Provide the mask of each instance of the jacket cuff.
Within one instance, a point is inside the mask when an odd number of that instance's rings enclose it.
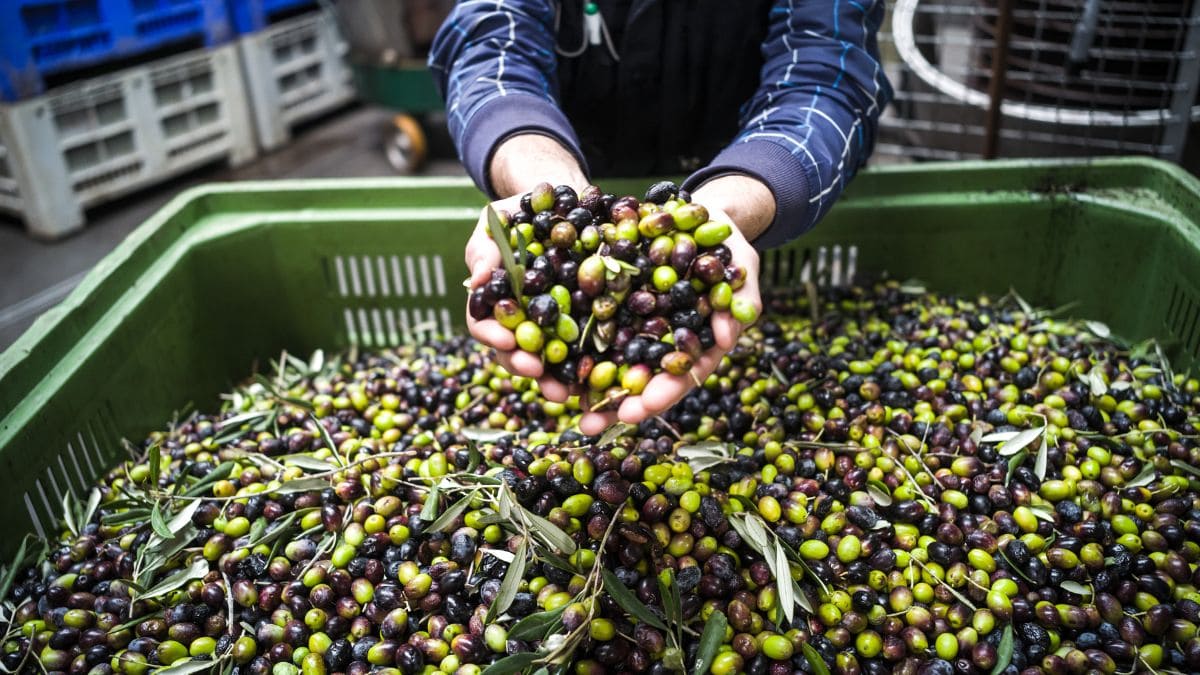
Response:
[[[801,159],[776,143],[760,140],[736,142],[719,153],[708,166],[689,176],[684,182],[682,189],[693,192],[706,182],[725,175],[736,174],[748,175],[764,183],[771,191],[775,200],[775,218],[767,230],[752,243],[756,248],[765,249],[783,245],[798,237],[811,228],[810,182],[806,167]]]
[[[494,98],[483,104],[468,120],[460,137],[460,156],[467,171],[476,184],[492,199],[499,198],[492,186],[489,169],[494,152],[501,142],[518,133],[535,133],[554,138],[574,155],[586,173],[586,164],[573,129],[563,113],[555,104],[540,97],[527,94],[513,94]]]

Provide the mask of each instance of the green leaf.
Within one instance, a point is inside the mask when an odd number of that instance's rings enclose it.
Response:
[[[869,495],[876,504],[882,507],[887,507],[893,503],[893,499],[887,486],[882,481],[874,480],[867,483],[867,491]]]
[[[605,446],[614,442],[630,430],[632,429],[632,426],[620,422],[616,422],[607,428],[603,433],[597,443],[598,446]]]
[[[1083,597],[1087,597],[1093,595],[1092,589],[1080,583],[1070,580],[1066,580],[1060,583],[1060,587],[1070,592]]]
[[[706,622],[700,639],[698,648],[690,675],[706,675],[716,656],[718,650],[724,640],[727,627],[727,619],[724,613],[715,610]]]
[[[1034,472],[1040,480],[1044,480],[1046,475],[1048,460],[1048,450],[1046,437],[1043,433],[1038,452],[1035,459],[1035,463]]]
[[[508,675],[519,672],[530,666],[542,656],[537,653],[531,652],[522,652],[507,656],[493,663],[483,670],[482,675]]]
[[[282,519],[272,524],[273,526],[268,529],[265,526],[258,536],[255,536],[252,529],[249,542],[247,543],[246,548],[253,548],[259,545],[264,545],[271,544],[281,536],[287,532],[297,518],[297,512],[292,512]],[[267,522],[263,519],[261,522]]]
[[[170,533],[168,537],[173,537],[189,524],[191,523],[191,519],[202,503],[202,500],[191,500],[175,515],[171,519],[167,524],[167,528]]]
[[[101,500],[101,494],[98,488],[92,488],[89,495],[89,498],[83,513],[81,527],[85,526],[92,521],[98,509],[99,504]]]
[[[271,491],[272,494],[289,494],[303,492],[319,491],[330,487],[330,483],[328,479],[318,478],[302,478],[282,482],[279,487]]]
[[[235,466],[235,462],[231,461],[224,461],[182,493],[186,496],[196,496],[218,481],[225,479],[230,475]]]
[[[1180,460],[1170,460],[1170,465],[1178,469],[1197,477],[1200,477],[1200,470]]]
[[[508,633],[508,638],[519,640],[533,640],[540,639],[546,635],[551,627],[558,621],[565,610],[565,606],[549,612],[535,613],[523,618],[512,626]]]
[[[182,587],[192,580],[205,576],[209,571],[209,562],[200,556],[187,568],[178,571],[147,590],[145,594],[139,595],[138,599],[146,600],[161,596]]]
[[[155,503],[151,511],[151,516],[150,520],[152,529],[156,534],[164,539],[169,539],[174,536],[166,521],[161,511],[160,504]]]
[[[667,623],[677,629],[683,625],[683,618],[680,594],[676,584],[673,570],[668,567],[661,572],[657,579],[658,586],[663,603]]]
[[[604,569],[602,572],[604,588],[618,605],[636,619],[642,622],[664,631],[669,630],[666,624],[621,583],[611,571]]]
[[[310,412],[309,416],[319,431],[324,443],[329,450],[339,466],[345,466],[345,462],[340,455],[337,445],[334,442],[329,432],[326,428],[314,414]]]
[[[158,444],[154,444],[148,449],[149,469],[149,474],[152,485],[157,485],[161,470],[161,451]]]
[[[300,468],[307,471],[326,472],[334,468],[331,464],[323,460],[307,455],[298,454],[282,456],[277,458],[279,462]]]
[[[1137,476],[1125,484],[1125,487],[1139,487],[1151,484],[1157,476],[1157,470],[1152,462],[1147,462]]]
[[[469,506],[474,493],[463,497],[450,506],[435,519],[426,529],[426,531],[433,532],[442,531],[451,526],[455,521]]]
[[[514,297],[521,298],[524,270],[519,266],[509,243],[509,237],[498,215],[492,206],[488,205],[485,210],[489,231],[501,255],[501,259],[508,274]]]
[[[815,675],[832,675],[829,667],[812,645],[806,642],[802,644],[802,652],[810,667]]]
[[[469,473],[473,473],[482,462],[484,457],[474,442],[469,442],[468,445],[469,456],[468,465],[466,471]]]
[[[501,586],[487,613],[486,623],[490,624],[497,616],[501,615],[511,606],[524,575],[527,561],[528,545],[527,540],[522,540],[515,554],[514,561],[510,563],[502,581]]]
[[[997,660],[995,665],[991,671],[991,675],[999,675],[1011,664],[1014,645],[1014,640],[1012,624],[1008,624],[1005,628],[997,652]]]
[[[420,518],[424,521],[431,521],[435,519],[438,513],[438,503],[440,498],[438,485],[435,482],[431,487],[422,506],[420,513]]]
[[[1007,486],[1018,468],[1023,465],[1024,461],[1027,459],[1028,453],[1024,451],[1022,451],[1009,458],[1007,471],[1006,475],[1005,484]]]
[[[218,666],[220,662],[216,660],[208,659],[193,659],[195,658],[177,662],[169,666],[157,669],[153,671],[154,675],[189,675],[196,673],[213,670]]]
[[[1010,437],[1005,440],[1001,440],[1001,444],[998,450],[1000,456],[1011,456],[1023,449],[1044,433],[1046,427],[1042,426],[1023,430]],[[992,434],[982,438],[982,442],[995,442],[1001,434]]]
[[[3,575],[0,579],[0,599],[7,598],[10,589],[17,575],[23,567],[27,549],[29,537],[24,537],[21,541],[19,548],[13,560],[4,570]]]
[[[573,539],[553,523],[525,509],[518,504],[517,506],[523,511],[523,515],[531,528],[549,545],[568,555],[574,552],[577,547]]]
[[[477,443],[495,443],[506,438],[513,436],[514,432],[501,429],[472,428],[464,428],[460,431],[464,437]]]

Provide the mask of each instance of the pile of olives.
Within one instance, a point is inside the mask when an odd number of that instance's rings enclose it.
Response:
[[[689,201],[673,182],[662,182],[651,185],[642,201],[632,196],[616,197],[592,185],[579,194],[569,186],[543,183],[521,197],[519,212],[498,214],[509,247],[520,258],[521,269],[496,269],[489,280],[471,291],[467,311],[477,320],[492,318],[514,332],[518,348],[541,356],[551,376],[566,384],[586,385],[592,399],[610,406],[626,395],[639,395],[655,373],[686,375],[703,352],[716,344],[709,319],[714,312],[727,312],[746,325],[758,319],[757,307],[734,294],[745,282],[746,270],[737,265],[725,241],[733,232],[731,223],[710,221],[706,207]],[[511,274],[521,274],[519,283],[514,284]]]
[[[578,433],[579,396],[560,404],[540,397],[536,381],[507,374],[481,345],[458,337],[388,350],[285,363],[231,393],[221,413],[191,415],[143,440],[144,457],[116,468],[99,480],[93,508],[77,503],[45,555],[11,574],[0,662],[10,673],[155,673],[463,675],[711,672],[715,674],[1186,673],[1200,672],[1200,381],[1173,372],[1153,349],[1116,344],[1098,326],[1025,313],[1011,298],[950,297],[883,282],[873,286],[826,290],[812,308],[805,292],[778,291],[766,297],[766,311],[708,378],[665,416],[589,438]],[[776,541],[789,579],[778,578],[758,536]],[[794,582],[794,616],[780,610]],[[765,534],[742,537],[751,518]]]

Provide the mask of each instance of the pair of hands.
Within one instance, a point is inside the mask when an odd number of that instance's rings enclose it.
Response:
[[[640,395],[624,397],[616,411],[591,412],[586,408],[579,422],[580,432],[589,435],[599,434],[617,421],[634,424],[662,413],[684,397],[699,382],[703,382],[715,369],[723,356],[733,348],[743,327],[728,311],[713,312],[710,319],[716,344],[704,353],[694,364],[690,375],[674,376],[664,372],[654,376]],[[467,323],[470,334],[479,341],[494,348],[499,362],[511,373],[537,379],[542,393],[550,401],[564,402],[573,394],[586,394],[586,388],[577,385],[570,388],[547,374],[540,356],[516,348],[515,335],[494,319],[474,320],[467,312]],[[489,235],[485,209],[466,246],[465,258],[470,274],[469,286],[473,289],[487,282],[492,271],[502,266],[499,250]],[[724,244],[730,249],[734,262],[746,270],[746,282],[734,295],[762,309],[758,284],[759,256],[736,225]],[[514,213],[520,210],[520,195],[493,202],[492,208]],[[708,208],[711,220],[735,223],[725,212],[697,199]]]

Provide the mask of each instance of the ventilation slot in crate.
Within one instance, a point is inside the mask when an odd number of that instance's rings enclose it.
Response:
[[[56,537],[63,514],[64,497],[69,494],[72,499],[85,502],[94,483],[115,460],[103,451],[104,444],[116,437],[108,422],[112,418],[110,405],[106,405],[104,414],[98,415],[71,439],[57,456],[51,459],[45,470],[35,479],[32,488],[23,493],[23,500],[33,528],[39,537]]]
[[[771,251],[764,257],[760,271],[762,283],[767,287],[786,288],[811,282],[820,287],[841,287],[853,284],[857,274],[858,247],[834,245],[814,248],[788,247]]]
[[[1189,288],[1177,282],[1173,287],[1167,313],[1163,324],[1168,333],[1174,340],[1183,354],[1195,358],[1200,358],[1200,301]]]
[[[339,255],[326,259],[326,276],[333,292],[345,300],[384,298],[438,298],[446,296],[445,266],[441,255]],[[405,308],[348,306],[343,309],[341,318],[349,343],[371,347],[380,347],[449,334],[452,328],[451,314],[446,308]]]

